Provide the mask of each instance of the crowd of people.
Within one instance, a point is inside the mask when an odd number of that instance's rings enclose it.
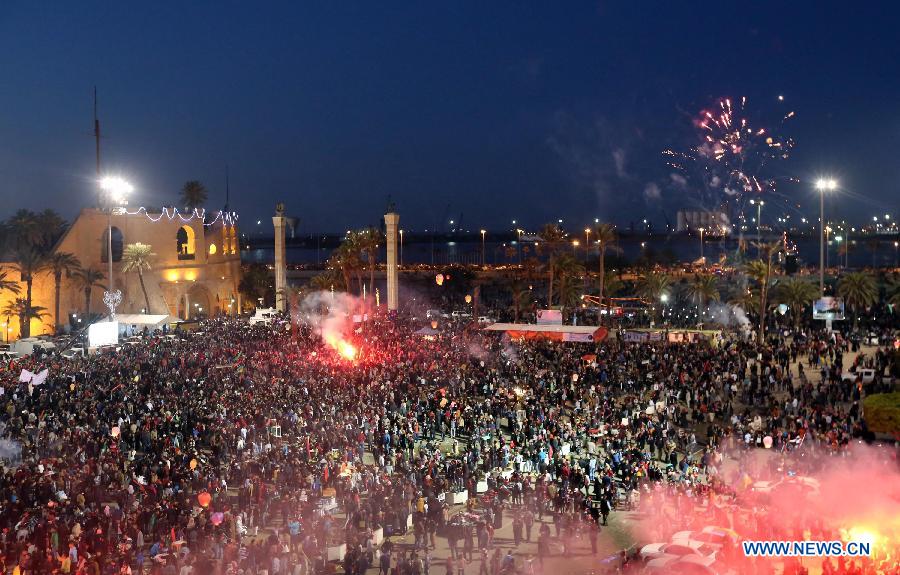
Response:
[[[10,361],[0,369],[3,474],[0,478],[0,574],[63,573],[101,575],[126,573],[275,575],[378,571],[385,575],[538,573],[549,557],[569,554],[573,542],[589,541],[592,554],[603,554],[601,536],[613,512],[660,500],[662,486],[683,497],[737,496],[732,486],[745,470],[724,465],[744,451],[767,448],[784,454],[801,448],[833,456],[867,432],[858,407],[863,386],[842,380],[845,341],[812,333],[773,339],[762,346],[730,337],[715,343],[630,343],[614,336],[599,344],[520,341],[447,322],[437,336],[416,334],[418,326],[412,319],[377,316],[364,323],[347,325],[343,334],[359,353],[350,360],[325,344],[317,326],[279,320],[262,326],[227,318],[205,320],[199,333],[147,334],[142,342],[71,359],[40,354]],[[888,358],[880,352],[860,360],[886,377]],[[627,570],[640,563],[627,549],[617,555],[616,568]],[[501,547],[493,537],[510,520],[514,541]],[[20,382],[22,370],[37,373],[49,370],[43,382]],[[520,552],[523,543],[537,542],[536,554]],[[688,524],[684,516],[672,520],[669,531]],[[438,541],[449,548],[449,557],[437,557]],[[792,373],[790,366],[799,360],[805,371]]]

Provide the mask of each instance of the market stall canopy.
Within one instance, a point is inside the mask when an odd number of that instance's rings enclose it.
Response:
[[[552,324],[528,324],[506,323],[494,323],[484,328],[485,331],[499,331],[506,332],[511,338],[546,339],[559,341],[599,342],[606,338],[608,332],[607,328],[596,326],[576,326]]]

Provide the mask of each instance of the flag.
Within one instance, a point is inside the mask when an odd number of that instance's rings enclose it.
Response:
[[[28,382],[36,375],[26,369],[22,369],[19,378],[19,382],[26,383]]]

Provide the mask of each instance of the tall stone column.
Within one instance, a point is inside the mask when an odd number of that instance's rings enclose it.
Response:
[[[398,293],[398,230],[400,215],[391,211],[384,216],[386,227],[387,255],[387,281],[388,311],[397,311],[399,302]]]
[[[282,202],[276,205],[276,214],[273,218],[274,230],[275,281],[276,299],[276,309],[279,311],[285,311],[285,297],[284,290],[286,286],[286,266],[285,243],[285,234],[286,218],[284,215],[284,206]]]

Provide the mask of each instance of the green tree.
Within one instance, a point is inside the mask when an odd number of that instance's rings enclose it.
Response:
[[[206,202],[208,197],[208,193],[204,185],[200,181],[192,180],[185,183],[180,192],[181,202],[186,209],[191,210],[201,208]]]
[[[746,263],[744,270],[747,276],[757,282],[759,291],[758,306],[759,323],[758,338],[759,343],[764,341],[768,304],[768,298],[773,268],[773,259],[783,246],[779,240],[771,243],[754,243],[762,257],[761,259],[753,260]]]
[[[156,254],[152,253],[152,246],[138,242],[126,245],[123,251],[122,261],[123,263],[122,269],[124,273],[137,272],[140,284],[145,301],[145,309],[147,314],[152,313],[144,280],[143,271],[151,269],[151,260]]]
[[[30,323],[31,319],[39,319],[47,315],[46,311],[44,307],[30,305],[25,298],[16,298],[14,301],[8,302],[2,313],[7,316],[16,316],[19,320],[19,328],[20,338],[30,337]]]
[[[364,255],[369,267],[369,295],[374,297],[374,274],[377,262],[380,246],[384,244],[385,240],[384,236],[379,229],[371,227],[357,232],[357,246]]]
[[[776,285],[773,291],[773,299],[775,304],[786,304],[790,310],[794,326],[798,327],[804,311],[805,307],[813,302],[819,296],[818,286],[806,280],[795,277],[785,279]]]
[[[238,286],[238,290],[244,297],[244,302],[252,302],[255,307],[260,297],[265,301],[272,301],[274,298],[273,277],[270,271],[265,265],[259,264],[251,264],[244,269]]]
[[[17,296],[21,290],[19,282],[8,278],[8,273],[5,271],[0,271],[0,292],[5,291],[9,291]]]
[[[891,273],[886,279],[886,299],[887,303],[893,306],[900,306],[900,273]]]
[[[718,282],[716,276],[712,274],[697,273],[693,277],[686,287],[686,292],[691,300],[698,305],[700,316],[704,313],[706,305],[710,302],[716,302],[720,301],[720,294],[718,288]]]
[[[602,305],[605,294],[605,263],[607,250],[619,251],[617,233],[613,224],[606,223],[602,223],[597,225],[594,231],[598,248],[599,262],[599,291],[598,296]]]
[[[878,291],[873,277],[869,274],[862,272],[852,272],[846,274],[839,279],[837,286],[837,293],[844,299],[845,303],[853,312],[853,323],[855,327],[858,322],[858,315],[860,311],[874,304],[878,298]]]
[[[533,302],[533,292],[527,286],[520,282],[515,282],[510,286],[511,304],[510,308],[513,312],[514,316],[514,323],[518,323],[521,313],[527,309],[531,309]]]
[[[47,265],[47,256],[31,246],[24,245],[22,246],[17,246],[13,253],[14,265],[20,274],[21,281],[25,283],[26,287],[25,297],[24,299],[28,307],[32,307],[32,294],[33,282],[36,275],[44,271]],[[22,326],[21,337],[30,337],[30,322],[25,322]]]
[[[81,265],[77,257],[70,253],[66,252],[56,252],[49,256],[47,260],[47,269],[53,275],[54,281],[54,319],[57,331],[62,323],[60,317],[60,295],[63,275],[67,278],[71,277],[72,273],[79,269]]]
[[[557,260],[565,243],[565,234],[561,228],[556,224],[551,223],[543,226],[539,234],[541,240],[538,246],[542,253],[547,256],[548,289],[547,306],[552,306],[553,302],[554,288],[557,266]]]
[[[640,277],[635,284],[635,292],[641,298],[650,302],[654,305],[661,300],[663,295],[668,295],[672,287],[672,279],[666,274],[658,272],[650,272]]]
[[[74,275],[77,285],[83,290],[85,298],[85,319],[89,322],[91,318],[90,306],[91,307],[92,292],[95,287],[106,289],[106,286],[100,283],[105,277],[102,272],[91,267],[84,268],[82,267],[75,271]]]
[[[558,255],[556,262],[556,272],[558,277],[559,287],[558,294],[560,306],[564,309],[569,309],[577,306],[583,291],[584,282],[583,277],[585,271],[582,263],[573,255],[569,253],[563,253]]]

